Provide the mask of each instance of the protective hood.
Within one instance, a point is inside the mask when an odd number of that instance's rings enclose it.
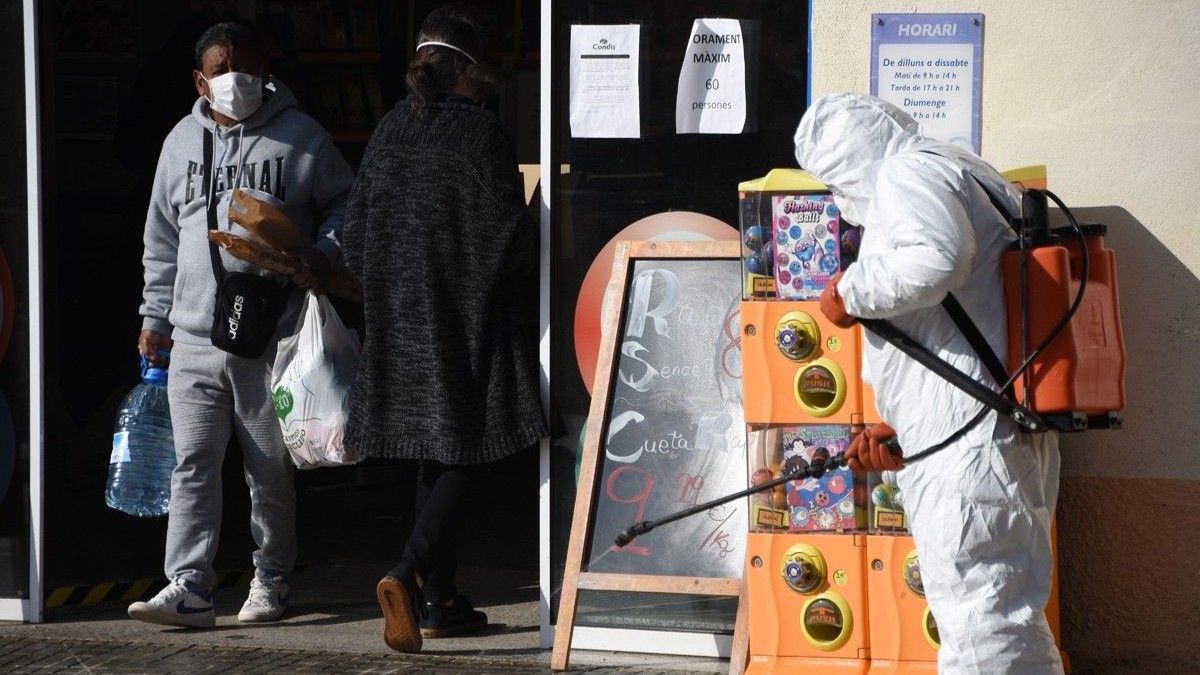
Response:
[[[796,158],[800,166],[830,187],[840,210],[849,221],[863,225],[874,194],[876,179],[881,165],[888,157],[907,152],[931,152],[945,157],[985,182],[995,194],[1005,194],[1008,188],[1002,178],[989,166],[976,156],[954,145],[923,136],[919,124],[897,106],[876,97],[854,93],[833,93],[818,99],[804,114],[794,137]]]
[[[835,93],[820,98],[806,111],[795,134],[796,159],[801,166],[831,188],[839,208],[850,221],[861,224],[870,203],[880,163],[888,157],[908,149],[919,137],[919,126],[908,114],[882,99],[854,93]]]

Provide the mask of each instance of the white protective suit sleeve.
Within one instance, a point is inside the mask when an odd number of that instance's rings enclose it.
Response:
[[[975,251],[975,242],[970,217],[962,201],[963,186],[953,184],[916,155],[891,157],[881,165],[876,179],[874,209],[877,217],[866,236],[884,237],[888,244],[878,253],[862,256],[844,272],[838,288],[847,312],[856,317],[887,319],[921,308],[936,306],[952,290],[962,285],[972,267]]]

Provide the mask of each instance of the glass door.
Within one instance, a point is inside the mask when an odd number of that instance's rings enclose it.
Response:
[[[599,331],[600,302],[611,264],[611,243],[617,236],[641,238],[736,239],[739,182],[765,175],[773,167],[795,167],[792,137],[808,100],[808,3],[781,0],[567,0],[553,4],[550,64],[552,85],[545,100],[551,111],[549,198],[551,247],[550,310],[550,400],[552,432],[550,455],[550,525],[551,609],[556,612],[567,550]],[[639,24],[640,134],[635,138],[606,139],[573,137],[570,119],[571,26],[590,24]],[[745,36],[747,116],[750,121],[736,134],[676,134],[677,88],[695,20],[703,18],[739,19]],[[595,592],[581,593],[577,626],[624,631],[665,631],[677,635],[729,635],[732,631],[737,599]],[[645,227],[647,218],[669,212],[673,215],[649,219],[662,225]]]

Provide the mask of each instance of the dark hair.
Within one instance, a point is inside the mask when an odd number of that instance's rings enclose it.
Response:
[[[418,49],[409,65],[406,81],[416,100],[416,105],[423,106],[435,100],[439,95],[453,91],[460,80],[464,81],[469,95],[482,101],[496,94],[496,76],[485,66],[479,65],[484,62],[485,34],[480,18],[463,4],[451,3],[432,11],[425,17],[417,38],[417,44],[433,41],[451,44],[474,58],[475,63],[458,51],[443,46],[431,45]]]
[[[202,55],[210,48],[216,46],[223,46],[231,50],[241,46],[248,46],[262,50],[266,47],[261,35],[253,24],[243,19],[235,18],[217,23],[209,27],[201,36],[196,43],[194,53],[196,69],[202,69]]]

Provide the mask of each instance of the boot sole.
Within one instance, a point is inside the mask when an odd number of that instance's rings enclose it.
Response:
[[[489,625],[485,619],[484,621],[444,628],[422,628],[420,632],[423,638],[432,639],[449,638],[482,631]]]
[[[422,649],[422,633],[413,613],[409,595],[401,582],[393,577],[385,577],[377,584],[377,597],[385,620],[384,633],[384,641],[390,649],[404,653],[416,653]]]

